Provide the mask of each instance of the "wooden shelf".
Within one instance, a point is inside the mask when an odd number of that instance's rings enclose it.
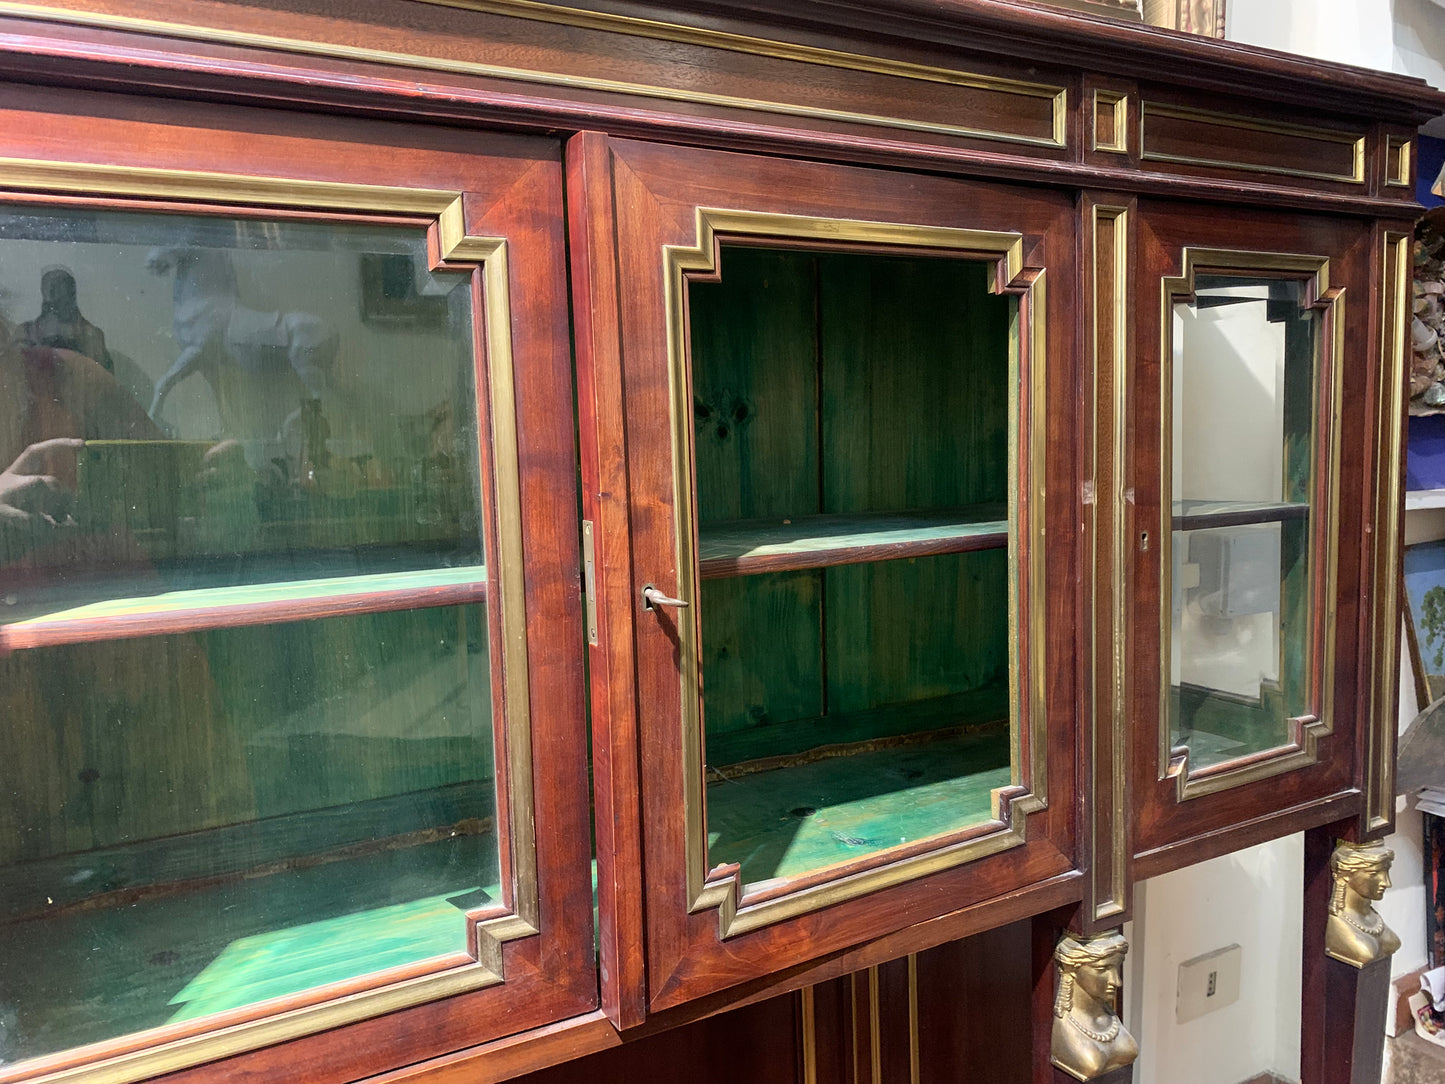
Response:
[[[1181,531],[1272,523],[1306,519],[1309,513],[1309,504],[1301,502],[1260,502],[1183,500],[1173,502],[1172,530]]]
[[[1407,491],[1405,495],[1405,511],[1445,508],[1445,489],[1431,489],[1429,490]]]
[[[746,885],[799,876],[842,862],[920,840],[986,824],[993,819],[992,791],[1011,784],[1008,727],[998,727],[979,732],[946,734],[914,744],[892,745],[810,763],[713,781],[707,785],[709,864],[739,862]]]
[[[41,1056],[70,1046],[247,1006],[270,998],[294,995],[429,959],[465,961],[467,913],[499,904],[503,896],[493,878],[495,835],[463,833],[400,849],[379,848],[353,856],[344,851],[266,875],[236,874],[106,906],[78,907],[38,928],[33,921],[0,924],[0,952],[7,961],[7,994],[27,1007],[18,1057]]]
[[[485,565],[459,567],[184,590],[116,598],[55,610],[0,625],[0,651],[38,648],[100,640],[110,640],[322,618],[483,602],[487,596]]]
[[[1008,544],[1007,506],[1002,503],[935,512],[923,512],[802,516],[787,520],[737,521],[701,526],[699,548],[701,577],[710,579],[1000,548]]]

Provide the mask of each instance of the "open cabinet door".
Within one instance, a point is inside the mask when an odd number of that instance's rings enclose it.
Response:
[[[1068,403],[1075,402],[1073,202],[1049,192],[579,136],[569,146],[583,417],[585,514],[594,552],[593,692],[599,813],[599,888],[603,916],[604,1001],[625,1022],[655,1011],[988,899],[1056,889],[1073,868],[1075,492]]]

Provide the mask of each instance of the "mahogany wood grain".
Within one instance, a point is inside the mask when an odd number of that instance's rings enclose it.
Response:
[[[1145,880],[1187,866],[1336,821],[1343,817],[1359,815],[1363,804],[1361,794],[1354,789],[1344,793],[1284,809],[1238,820],[1212,831],[1188,836],[1176,842],[1136,853],[1132,865],[1134,882]]]
[[[1306,108],[1341,111],[1402,121],[1426,121],[1433,96],[1422,80],[1409,80],[1361,68],[1074,14],[1024,0],[886,0],[818,0],[803,7],[780,0],[717,0],[687,8],[657,0],[570,0],[566,7],[636,16],[681,26],[792,40],[825,48],[863,41],[880,53],[987,61],[1006,56],[1017,66],[1066,65],[1131,78],[1159,74],[1172,83],[1219,95],[1237,93],[1243,71],[1260,99]],[[213,1],[186,6],[178,0],[62,0],[52,6],[190,24],[217,25],[264,34],[373,44],[376,31],[388,32],[392,43],[413,49],[439,26],[450,25],[480,36],[490,31],[518,50],[540,39],[559,52],[588,40],[588,35],[543,21],[528,27],[527,21],[442,5],[438,13],[394,1],[340,5],[323,0],[293,0],[279,7],[228,5]],[[608,31],[593,30],[590,37],[606,39]],[[551,27],[550,41],[537,29]],[[609,49],[593,45],[594,52],[607,55]]]
[[[481,78],[452,71],[411,70],[358,60],[294,54],[162,36],[163,23],[147,33],[4,19],[0,40],[12,76],[38,82],[144,90],[161,83],[174,95],[215,97],[391,116],[399,119],[573,130],[604,125],[613,133],[695,139],[740,149],[786,149],[791,153],[891,165],[931,162],[931,168],[966,171],[974,175],[1020,179],[1052,178],[1060,183],[1174,192],[1185,198],[1298,206],[1329,206],[1342,213],[1371,214],[1408,199],[1408,192],[1393,188],[1388,199],[1317,193],[1287,184],[1259,183],[1244,172],[1224,182],[1125,168],[1103,168],[1092,155],[1086,167],[1036,156],[925,143],[902,132],[840,131],[826,123],[788,126],[767,122],[752,110],[697,112],[612,95],[590,100],[532,84]],[[812,45],[897,54],[902,59],[958,63],[956,48],[938,57],[899,45],[897,25],[885,33],[871,32],[859,41],[828,36],[822,29],[801,36]],[[1296,84],[1316,78],[1310,107],[1320,109],[1335,73],[1329,65],[1295,66],[1289,72]],[[1429,92],[1398,79],[1375,84],[1383,94],[1389,81],[1422,117],[1441,107]],[[274,32],[287,28],[290,17],[267,8],[258,24]],[[343,26],[331,44],[350,48],[357,40]],[[124,15],[151,11],[120,3],[103,13]],[[1091,29],[1067,16],[1055,31]],[[1032,48],[1032,39],[1019,38],[1003,52]],[[1195,69],[1166,68],[1170,79],[1191,76]],[[1399,120],[1404,103],[1396,100],[1387,115]],[[1058,20],[1057,12],[1041,12],[1046,21]],[[195,8],[183,22],[196,23]]]
[[[599,940],[603,1008],[619,1029],[636,1026],[644,1017],[645,990],[642,903],[642,815],[639,797],[639,746],[633,694],[633,578],[627,508],[627,452],[623,429],[615,424],[625,410],[618,308],[621,286],[609,270],[616,226],[610,192],[610,153],[604,136],[584,132],[568,142],[567,156],[575,352],[585,363],[577,366],[583,516],[594,525],[597,643],[589,648],[598,906],[602,917]]]
[[[653,1035],[526,1076],[525,1084],[657,1084],[684,1079],[702,1084],[730,1084],[734,1081],[747,1081],[751,1084],[799,1084],[802,1038],[799,994],[790,994],[683,1027]]]
[[[1098,893],[1085,876],[1115,877],[1107,843],[1126,833],[1125,882],[1307,828],[1304,1079],[1319,1080],[1346,1055],[1324,1044],[1358,1024],[1356,995],[1320,962],[1329,837],[1358,825],[1370,703],[1372,629],[1368,588],[1380,326],[1375,312],[1379,228],[1407,229],[1413,192],[1389,178],[1389,143],[1445,107],[1445,98],[1419,81],[996,0],[717,0],[684,8],[647,0],[574,0],[573,7],[1068,88],[1065,149],[916,129],[937,120],[1036,137],[1044,98],[813,64],[754,51],[405,0],[54,0],[72,13],[172,21],[195,29],[0,17],[5,156],[464,190],[470,227],[509,239],[523,494],[522,509],[542,934],[505,946],[506,984],[170,1076],[169,1081],[498,1081],[594,1052],[538,1083],[617,1074],[644,1080],[674,1059],[703,1079],[797,1080],[796,1059],[755,1055],[739,1035],[797,1054],[797,990],[815,981],[814,1011],[837,1012],[867,967],[893,1017],[902,956],[1059,907],[1033,922],[1025,976],[1014,926],[920,959],[931,1028],[956,1011],[953,976],[1001,975],[1008,987],[1004,1048],[1028,1041],[1032,1081],[1059,1080],[1046,1059],[1056,937]],[[1049,266],[1049,399],[1059,420],[1047,449],[1049,809],[1031,819],[1028,846],[720,943],[713,910],[689,916],[682,883],[675,726],[668,726],[668,627],[636,604],[642,581],[684,574],[669,557],[665,383],[659,375],[659,244],[690,243],[697,204],[1022,230],[1027,264]],[[1334,733],[1320,744],[1324,763],[1277,779],[1178,804],[1157,766],[1157,567],[1132,565],[1128,754],[1087,726],[1087,710],[1110,709],[1098,643],[1117,631],[1088,609],[1090,593],[1112,585],[1098,547],[1115,525],[1087,522],[1083,486],[1126,483],[1136,521],[1159,522],[1150,433],[1157,433],[1158,285],[1184,244],[1255,248],[1329,254],[1334,285],[1348,287]],[[1079,194],[1135,209],[1136,365],[1125,478],[1086,467],[1097,448],[1084,420],[1096,398],[1085,353],[1096,296],[1086,277]],[[1231,129],[1236,168],[1140,161],[1135,131],[1142,97],[1366,134],[1364,185],[1258,171],[1301,164],[1300,144]],[[570,271],[584,514],[597,527],[598,645],[583,649],[566,277]],[[591,942],[583,671],[590,664],[600,937],[600,1003]],[[1124,155],[1090,148],[1091,90],[1125,94],[1132,125]],[[977,1043],[935,1029],[924,1066],[954,1065]],[[1113,766],[1128,773],[1130,809],[1101,802]],[[831,1051],[818,1079],[843,1079],[860,1065],[852,1051]],[[881,1024],[879,1055],[893,1077],[901,1064],[894,1031]],[[36,202],[134,207],[138,202],[40,194]],[[566,241],[557,133],[574,133],[566,153]],[[683,100],[689,86],[757,102]],[[705,145],[711,150],[617,142],[613,136]],[[821,107],[859,112],[861,120],[798,112]],[[241,1017],[173,1027],[179,1037]],[[607,78],[654,87],[630,93]],[[50,1060],[72,1066],[94,1052]]]
[[[1146,84],[1139,91],[1140,162],[1147,168],[1194,176],[1227,175],[1277,176],[1294,185],[1336,191],[1368,191],[1364,152],[1356,158],[1356,144],[1371,142],[1370,126],[1298,109],[1277,110],[1240,97],[1219,97],[1202,104],[1196,97]]]

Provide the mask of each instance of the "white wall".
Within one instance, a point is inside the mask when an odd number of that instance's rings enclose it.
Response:
[[[1298,1079],[1300,1032],[1300,974],[1303,892],[1303,837],[1297,835],[1161,876],[1137,886],[1132,948],[1130,1025],[1141,1045],[1134,1079],[1141,1084],[1238,1084],[1266,1071]],[[1234,943],[1241,947],[1241,998],[1231,1005],[1181,1025],[1175,1015],[1179,964]]]
[[[1406,74],[1427,80],[1436,87],[1445,88],[1445,3],[1440,0],[1230,0],[1226,7],[1227,35],[1231,40],[1320,59]],[[1445,118],[1426,126],[1427,133],[1445,137]]]

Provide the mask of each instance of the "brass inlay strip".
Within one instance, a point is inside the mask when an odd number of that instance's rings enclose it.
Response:
[[[1095,569],[1100,545],[1110,547],[1110,597],[1102,602],[1098,596],[1098,576],[1090,575],[1092,659],[1097,676],[1100,651],[1108,652],[1111,711],[1106,719],[1100,719],[1096,696],[1090,707],[1094,763],[1094,803],[1100,799],[1097,732],[1101,725],[1109,727],[1113,763],[1109,796],[1112,813],[1107,884],[1101,882],[1098,863],[1092,863],[1094,919],[1105,919],[1125,913],[1127,904],[1127,842],[1125,828],[1128,729],[1127,684],[1130,616],[1128,611],[1127,588],[1130,565],[1129,504],[1127,500],[1129,389],[1128,327],[1127,310],[1130,283],[1128,259],[1129,216],[1127,207],[1095,205],[1091,221],[1095,295],[1092,337],[1095,412],[1093,536],[1094,558],[1090,566]],[[1100,471],[1099,410],[1111,410],[1108,453],[1113,484],[1108,493],[1097,488]],[[1112,637],[1106,644],[1097,639],[1102,607],[1106,606]],[[1100,334],[1099,311],[1106,309],[1111,314],[1111,336],[1106,342]],[[1100,388],[1099,373],[1108,373],[1112,396],[1106,405]],[[1111,288],[1100,289],[1100,272],[1107,265]],[[1100,846],[1097,810],[1093,817],[1093,846]],[[1101,540],[1101,519],[1108,527],[1108,540]]]
[[[457,965],[454,957],[437,960],[440,971],[232,1025],[33,1078],[36,1084],[128,1084],[433,1001],[505,982],[501,943],[538,933],[538,912],[525,611],[519,477],[506,241],[465,234],[461,192],[251,177],[229,174],[0,159],[0,198],[22,200],[29,193],[50,192],[192,200],[245,205],[265,204],[305,210],[345,209],[376,214],[434,215],[442,260],[479,264],[482,280],[493,448],[493,483],[498,524],[496,562],[504,643],[501,647],[506,706],[503,719],[509,817],[505,828],[512,858],[511,913],[476,923],[477,960]]]
[[[910,954],[907,958],[908,980],[908,1014],[910,1073],[910,1084],[920,1084],[921,1072],[919,1024],[919,1007],[917,977],[917,954]]]
[[[673,459],[674,527],[677,549],[677,597],[693,604],[700,598],[693,497],[691,372],[685,319],[688,277],[716,272],[720,237],[731,236],[913,249],[995,262],[995,290],[1022,295],[1015,311],[1010,366],[1010,546],[1010,674],[1012,785],[993,792],[996,829],[890,863],[882,851],[879,866],[739,909],[740,885],[735,877],[709,881],[696,606],[677,625],[686,874],[690,914],[717,908],[720,938],[734,936],[1024,844],[1026,815],[1047,806],[1047,730],[1045,710],[1044,452],[1047,439],[1045,383],[1046,298],[1044,273],[1023,268],[1023,237],[1016,233],[708,208],[697,209],[695,244],[663,246],[663,267]],[[1034,534],[1024,563],[1017,542],[1025,521]],[[1020,617],[1019,579],[1029,580],[1027,616]],[[1019,686],[1019,670],[1027,670],[1029,686]],[[1027,647],[1018,630],[1027,623]],[[1025,744],[1029,752],[1027,768],[1021,761]],[[1020,309],[1029,323],[1020,328]],[[1028,417],[1019,423],[1025,400]]]
[[[1393,821],[1395,798],[1395,759],[1386,754],[1397,721],[1398,657],[1401,623],[1399,610],[1402,446],[1401,435],[1407,365],[1406,330],[1410,317],[1412,238],[1408,233],[1387,232],[1384,239],[1383,268],[1383,292],[1387,303],[1382,326],[1378,434],[1380,452],[1375,523],[1372,598],[1374,615],[1372,708],[1368,717],[1368,751],[1365,778],[1365,811],[1369,831],[1387,828]]]
[[[1093,150],[1115,153],[1128,153],[1128,124],[1129,120],[1128,95],[1096,88],[1094,92],[1094,104],[1092,120],[1091,146]],[[1112,138],[1104,141],[1099,140],[1100,115],[1107,115],[1111,118]]]
[[[0,187],[6,190],[35,191],[186,200],[210,200],[227,203],[410,214],[438,217],[461,197],[455,192],[251,176],[213,172],[0,158]]]
[[[1163,279],[1160,342],[1160,671],[1158,713],[1159,779],[1176,778],[1178,802],[1280,775],[1318,762],[1318,740],[1333,731],[1334,648],[1331,632],[1335,625],[1339,523],[1341,396],[1346,291],[1329,286],[1329,261],[1325,257],[1285,253],[1185,248],[1181,276]],[[1193,295],[1196,274],[1202,271],[1219,273],[1256,272],[1307,279],[1312,307],[1322,315],[1323,327],[1317,337],[1313,410],[1316,428],[1311,438],[1312,492],[1309,552],[1312,559],[1324,558],[1325,571],[1323,597],[1311,591],[1310,657],[1323,653],[1322,676],[1309,690],[1319,713],[1289,720],[1297,728],[1298,742],[1268,751],[1191,774],[1187,749],[1180,755],[1171,747],[1169,704],[1171,684],[1172,596],[1172,459],[1173,377],[1172,308],[1177,299]],[[1325,464],[1320,464],[1318,425],[1328,425]],[[1322,488],[1326,492],[1325,509],[1319,509],[1313,501]],[[1328,374],[1328,400],[1322,402],[1321,380]],[[1321,485],[1320,466],[1328,472]]]
[[[1245,116],[1145,102],[1141,106],[1141,158],[1147,160],[1235,169],[1289,176],[1362,184],[1365,179],[1365,137],[1327,129],[1259,120]],[[1305,138],[1351,147],[1352,167],[1349,173],[1336,173],[1254,163],[1233,159],[1171,154],[1150,149],[1148,120],[1152,117],[1189,121],[1248,131]]]
[[[801,1022],[802,1084],[818,1084],[816,1021],[815,989],[812,985],[801,990]]]
[[[1414,154],[1414,140],[1390,135],[1386,141],[1386,165],[1385,182],[1386,186],[1409,188]]]
[[[937,134],[1059,148],[1066,146],[1067,91],[1064,87],[1000,78],[911,63],[623,17],[581,12],[545,4],[519,4],[514,1],[496,4],[497,12],[547,22],[575,25],[783,59],[1051,100],[1051,133],[1048,137],[773,101],[680,88],[345,45],[94,12],[65,10],[28,3],[0,2],[0,16],[157,35],[193,41],[479,77],[502,79],[579,90],[622,94],[815,119],[847,122]],[[454,2],[444,6],[490,11],[491,4]]]
[[[868,968],[866,979],[868,986],[870,1043],[870,1064],[872,1084],[883,1084],[882,1073],[881,1040],[880,999],[878,966]]]

